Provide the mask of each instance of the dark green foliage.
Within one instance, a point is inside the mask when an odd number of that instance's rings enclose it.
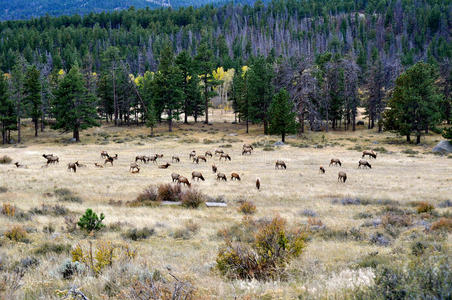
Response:
[[[42,102],[42,97],[41,95],[42,89],[40,81],[40,74],[36,67],[37,66],[30,66],[25,76],[24,89],[25,99],[24,97],[24,102],[27,106],[35,128],[35,136],[38,136],[38,123],[39,119],[42,115],[42,108],[41,110]]]
[[[87,209],[84,214],[80,219],[77,224],[80,228],[88,232],[89,233],[93,231],[97,231],[101,230],[101,229],[106,226],[101,222],[106,218],[102,212],[99,217],[92,209]]]
[[[270,132],[274,134],[280,134],[282,138],[282,142],[285,142],[285,135],[291,133],[295,133],[296,131],[295,113],[293,112],[293,108],[292,104],[289,100],[289,95],[283,88],[275,95],[269,109],[270,121]]]
[[[80,72],[78,66],[73,66],[68,74],[61,79],[55,92],[55,99],[53,104],[54,108],[53,111],[56,121],[53,127],[56,129],[60,129],[66,132],[71,130],[73,133],[73,137],[77,142],[80,141],[79,131],[98,125],[97,120],[97,116],[95,108],[95,104],[96,100],[94,95],[93,95],[85,88],[84,83],[83,76]]]
[[[452,141],[452,127],[448,127],[450,128],[445,128],[442,134],[442,136],[450,141]]]
[[[434,126],[440,122],[441,116],[439,109],[442,97],[439,93],[435,81],[437,77],[431,65],[419,62],[397,78],[396,83],[392,97],[388,103],[389,110],[385,112],[385,125],[386,129],[393,130],[404,136],[409,140],[412,133],[416,135],[416,143],[420,143],[420,139],[423,132],[430,126]]]
[[[9,143],[10,139],[10,131],[16,129],[16,116],[14,106],[9,94],[7,81],[0,69],[0,122],[2,137],[2,144]]]

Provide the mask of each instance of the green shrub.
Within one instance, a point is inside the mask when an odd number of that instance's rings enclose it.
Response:
[[[85,213],[80,219],[77,224],[80,228],[86,230],[87,232],[98,231],[104,227],[106,226],[101,222],[103,221],[105,217],[103,213],[101,213],[99,217],[92,209],[88,208],[85,212]]]
[[[252,243],[236,242],[225,238],[225,244],[220,250],[217,257],[217,267],[222,274],[230,278],[249,279],[266,280],[283,278],[285,275],[286,266],[290,260],[300,255],[305,245],[305,235],[299,230],[289,230],[285,220],[279,217],[275,217],[271,221],[263,222],[250,222],[245,219],[245,226],[252,224],[257,225],[254,232]]]
[[[12,158],[8,157],[10,156],[5,155],[1,157],[0,158],[0,164],[10,164],[12,162]]]
[[[146,239],[151,236],[155,234],[155,230],[152,228],[145,227],[140,229],[135,228],[127,230],[126,232],[122,234],[123,238],[129,239],[135,241]]]
[[[450,141],[452,141],[452,127],[448,127],[450,128],[444,128],[442,135],[442,136]]]

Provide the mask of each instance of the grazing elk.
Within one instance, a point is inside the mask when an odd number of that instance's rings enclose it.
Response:
[[[112,167],[113,165],[114,158],[108,155],[104,162],[104,166],[105,165],[108,163],[110,163]]]
[[[243,148],[242,153],[242,155],[248,154],[251,155],[252,151],[252,149],[250,148]]]
[[[101,158],[107,158],[109,156],[107,151],[102,151],[100,155],[101,155]]]
[[[216,149],[215,151],[215,155],[220,154],[224,154],[224,151],[221,149]]]
[[[46,163],[47,165],[52,164],[60,163],[59,162],[59,158],[57,156],[53,156],[53,154],[49,155],[45,155],[44,153],[43,157],[47,159],[47,163]]]
[[[248,148],[252,150],[254,150],[253,146],[250,144],[243,144],[243,149]]]
[[[195,157],[196,156],[196,152],[194,149],[191,153],[190,151],[189,158],[190,159],[191,159]]]
[[[284,161],[280,160],[277,160],[275,163],[275,169],[279,169],[282,168],[286,169],[287,167]]]
[[[241,181],[241,179],[238,173],[233,172],[232,174],[231,172],[231,181],[236,180]]]
[[[158,158],[162,158],[165,156],[162,154],[156,154],[154,155]]]
[[[177,156],[172,156],[172,162],[180,162],[180,158]]]
[[[154,156],[148,157],[148,161],[152,161],[153,163],[157,163],[157,157],[158,159],[157,155],[152,155]]]
[[[221,155],[220,153],[220,156],[219,161],[220,159],[220,162],[223,157],[226,161],[227,160],[231,161],[231,156],[230,158],[229,154],[222,153]]]
[[[102,168],[105,167],[97,163],[94,163],[95,167],[100,168]]]
[[[212,153],[210,152],[212,151],[206,151],[204,156],[207,157],[208,156],[213,157]]]
[[[171,174],[172,182],[177,182],[179,177],[180,177],[180,175],[176,173],[173,173]]]
[[[256,187],[259,191],[260,190],[261,182],[260,184],[260,180],[258,177],[256,180]]]
[[[340,160],[338,159],[332,158],[334,159],[331,159],[329,166],[335,165],[335,166],[339,165],[340,166],[342,165]]]
[[[347,176],[345,172],[340,171],[338,174],[338,182],[342,182],[345,183],[347,179]]]
[[[200,159],[201,160],[205,162],[207,162],[207,160],[205,156],[198,156],[194,158],[193,157],[193,162],[196,162],[194,163],[199,164]]]
[[[191,185],[187,178],[182,176],[179,176],[177,180],[177,183],[180,184],[184,184],[189,187],[191,186]]]
[[[319,171],[319,173],[325,174],[325,168],[322,166],[320,166]]]
[[[227,178],[225,174],[220,172],[221,173],[217,173],[217,180],[222,180],[227,181]]]
[[[212,166],[212,170],[214,174],[215,173],[217,172],[217,167],[214,163]]]
[[[136,156],[135,161],[135,162],[142,161],[143,163],[147,163],[149,159],[149,157],[142,155],[138,155],[140,156]]]
[[[72,170],[75,174],[76,172],[77,167],[76,163],[69,163],[68,166],[68,170],[70,171]]]
[[[361,160],[363,159],[359,160],[359,163],[358,168],[361,168],[361,166],[365,167],[372,168],[370,164],[370,163],[365,160]]]
[[[192,174],[192,180],[194,180],[196,178],[198,182],[200,178],[202,181],[206,181],[205,180],[201,172],[193,171]]]
[[[15,162],[14,165],[18,168],[27,168],[27,166],[25,165],[20,164],[19,162]]]
[[[140,168],[138,164],[136,162],[132,162],[130,165],[129,172],[134,173],[138,173],[140,172]]]
[[[158,168],[163,169],[167,169],[171,164],[167,162],[166,164],[160,165],[159,164]]]
[[[372,150],[365,150],[364,152],[363,150],[362,158],[366,157],[364,156],[369,156],[369,158],[373,158],[375,159],[377,158],[377,154]]]

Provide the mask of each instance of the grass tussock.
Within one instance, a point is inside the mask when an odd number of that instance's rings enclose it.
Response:
[[[122,235],[123,238],[135,241],[143,240],[146,239],[155,234],[155,230],[152,228],[144,227],[140,229],[134,228],[128,230],[124,233]]]
[[[12,162],[12,158],[6,155],[4,155],[0,157],[0,164],[10,164]]]
[[[81,198],[73,193],[72,191],[66,188],[59,188],[54,190],[54,193],[58,200],[59,201],[66,202],[81,203],[83,202],[82,198]]]
[[[253,202],[249,201],[243,201],[240,205],[238,209],[239,212],[246,215],[251,215],[256,213],[256,206]]]
[[[424,213],[430,213],[436,208],[433,205],[427,202],[421,202],[417,205],[416,210],[419,214]]]
[[[5,231],[4,236],[10,240],[12,241],[19,242],[26,242],[28,241],[27,236],[28,236],[27,232],[23,227],[19,225],[16,225],[11,228]]]

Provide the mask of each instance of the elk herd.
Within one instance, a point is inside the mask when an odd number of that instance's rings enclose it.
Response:
[[[171,165],[169,162],[158,164],[158,160],[163,158],[164,154],[155,154],[150,156],[144,155],[136,155],[135,160],[130,163],[129,172],[133,174],[139,173],[141,168],[138,162],[145,164],[151,162],[157,165],[159,169],[168,169]],[[196,150],[192,150],[189,154],[188,158],[195,164],[199,164],[200,162],[207,163],[208,158],[212,158],[217,157],[219,161],[231,161],[231,156],[222,149],[216,149],[213,155],[211,151],[205,151],[204,154],[197,154]],[[106,151],[102,151],[100,155],[104,161],[103,164],[98,163],[94,163],[95,168],[104,168],[107,164],[114,165],[114,161],[118,159],[118,153],[112,156]],[[367,157],[377,159],[377,154],[372,150],[366,150],[362,152],[362,156],[358,163],[358,170],[362,167],[371,169],[372,167],[370,163],[363,158]],[[191,184],[188,178],[176,173],[171,173],[172,182],[190,187]],[[43,154],[42,157],[47,161],[43,167],[59,164],[59,157],[53,154]],[[213,163],[211,167],[217,181],[225,181],[229,180],[226,174],[218,171],[218,167]],[[72,163],[68,163],[67,167],[68,171],[76,173],[78,168],[87,167],[86,165],[77,161]],[[191,181],[205,181],[205,178],[201,172],[197,171],[192,171]],[[253,146],[249,144],[244,144],[242,148],[242,155],[251,155],[254,150]],[[282,160],[276,160],[275,165],[275,169],[287,170],[286,162]],[[332,158],[329,163],[329,167],[335,166],[342,167],[343,164],[339,158]],[[347,178],[347,174],[343,171],[338,171],[338,182],[346,183]],[[233,171],[230,176],[230,181],[241,181],[240,175]],[[181,159],[177,156],[171,156],[171,163],[180,163]],[[262,183],[258,177],[256,180],[256,187],[259,191]],[[326,170],[323,166],[319,166],[319,173],[325,174]],[[18,168],[27,168],[27,166],[16,162],[15,165]]]

